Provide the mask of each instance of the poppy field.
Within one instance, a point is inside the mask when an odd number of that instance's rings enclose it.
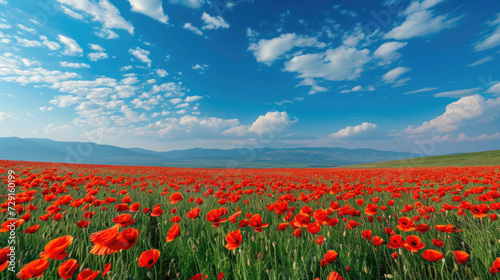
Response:
[[[84,165],[5,161],[0,161],[0,178],[4,187],[0,195],[0,272],[0,279],[274,279],[500,279],[500,166],[480,167],[453,167],[370,169],[204,169]]]

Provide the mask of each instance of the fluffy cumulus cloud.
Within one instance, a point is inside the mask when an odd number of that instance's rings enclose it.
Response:
[[[398,67],[389,71],[381,77],[386,83],[396,83],[401,75],[402,75],[410,70],[410,68],[404,67]]]
[[[480,41],[475,44],[475,50],[478,51],[482,51],[488,49],[489,49],[500,46],[500,13],[496,14],[496,19],[487,22],[491,29],[493,29],[493,30],[487,33]]]
[[[333,49],[329,49],[323,53],[309,54],[299,55],[294,57],[285,63],[285,71],[293,72],[297,72],[300,78],[322,78],[327,80],[336,81],[353,80],[359,77],[363,70],[363,66],[371,60],[370,55],[370,51],[366,49],[359,50],[353,47],[340,46],[340,47]]]
[[[399,40],[425,36],[438,33],[446,29],[451,28],[457,25],[459,18],[460,17],[450,18],[448,14],[440,15],[435,15],[432,8],[445,0],[424,0],[420,1],[413,1],[401,14],[406,18],[403,22],[384,35],[384,38],[395,39]]]
[[[225,131],[224,130],[224,134],[230,135],[241,136],[246,136],[255,134],[258,135],[263,135],[267,137],[272,137],[285,131],[294,123],[299,120],[296,118],[292,120],[289,116],[287,112],[277,112],[269,112],[264,115],[259,116],[251,125],[242,125],[236,126]]]
[[[406,46],[408,42],[386,42],[381,45],[374,51],[373,56],[378,59],[380,59],[379,64],[382,65],[386,65],[391,63],[395,61],[400,58],[401,54],[397,52],[400,49]]]
[[[494,95],[495,96],[500,96],[500,82],[495,82],[486,92],[486,93],[490,93]]]
[[[419,134],[432,132],[434,130],[440,132],[451,132],[456,130],[471,120],[475,120],[481,118],[489,119],[498,114],[500,107],[500,98],[492,99],[486,99],[482,96],[477,94],[471,96],[463,97],[456,101],[446,106],[445,112],[441,115],[429,121],[425,121],[421,126],[415,127],[410,126],[404,130],[409,134]]]
[[[84,21],[87,17],[94,22],[98,22],[102,24],[104,32],[110,34],[105,30],[114,29],[121,29],[126,30],[129,34],[134,34],[134,28],[131,23],[125,20],[121,15],[118,9],[108,0],[93,1],[87,0],[55,0],[63,7],[62,11],[74,18],[79,18]]]
[[[183,5],[184,6],[191,8],[198,8],[202,7],[205,2],[205,0],[170,0],[170,3]]]
[[[373,138],[376,134],[380,134],[378,130],[378,125],[371,123],[367,122],[363,122],[362,124],[354,126],[348,126],[342,129],[335,133],[329,135],[330,138],[341,139],[362,139]]]
[[[162,0],[128,0],[131,6],[131,11],[143,14],[152,18],[160,22],[167,24],[169,19],[167,15],[165,15],[163,9]]]
[[[203,20],[204,24],[201,29],[211,30],[212,29],[217,29],[221,28],[222,29],[226,29],[230,27],[230,25],[220,16],[212,16],[204,12],[201,19]]]
[[[73,56],[77,55],[81,55],[83,52],[83,50],[75,40],[71,38],[67,37],[63,35],[58,35],[58,39],[65,47],[62,53],[64,55]]]
[[[74,68],[91,68],[91,66],[87,64],[83,63],[76,63],[72,62],[60,61],[60,65],[61,67]]]
[[[139,48],[141,47],[136,47],[136,49],[129,49],[129,51],[131,54],[142,62],[145,63],[147,63],[150,68],[152,61],[149,57],[150,52],[146,50]]]
[[[294,34],[296,33],[286,33],[288,34],[283,34],[278,37],[268,40],[262,39],[257,42],[252,42],[247,50],[253,51],[253,53],[258,62],[261,62],[270,65],[274,61],[295,48],[302,47],[315,47],[322,48],[326,46],[325,44],[320,42],[314,37],[310,37],[299,35]]]

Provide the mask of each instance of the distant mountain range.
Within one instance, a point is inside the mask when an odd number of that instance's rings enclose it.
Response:
[[[335,167],[354,164],[368,163],[409,158],[409,153],[382,151],[371,149],[319,148],[289,148],[277,149],[273,148],[251,149],[206,149],[198,148],[163,152],[159,152],[137,148],[124,148],[108,145],[103,145],[87,142],[63,142],[46,139],[6,137],[0,139],[0,159],[32,161],[76,163],[95,164],[125,165],[185,167],[208,168],[267,168],[290,167]]]

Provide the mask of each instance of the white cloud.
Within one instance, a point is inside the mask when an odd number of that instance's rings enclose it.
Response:
[[[115,32],[111,30],[103,28],[104,29],[98,30],[100,31],[95,31],[94,34],[102,38],[107,39],[114,39],[119,38],[118,34]]]
[[[100,52],[104,52],[105,50],[104,48],[99,45],[95,44],[89,44],[90,49],[92,49],[94,51]]]
[[[298,55],[285,63],[285,71],[293,72],[297,72],[300,78],[322,78],[333,81],[353,80],[359,77],[365,64],[371,60],[369,50],[365,49],[359,50],[353,47],[341,46],[335,49],[328,49],[325,53]]]
[[[119,71],[127,71],[132,69],[133,67],[130,65],[126,65],[128,66],[124,66],[119,69]]]
[[[141,47],[136,47],[136,49],[129,49],[129,52],[143,63],[147,63],[149,68],[151,66],[152,60],[147,56],[151,53],[149,51],[139,48]]]
[[[438,33],[443,30],[456,26],[459,19],[459,17],[449,19],[447,14],[443,15],[435,16],[431,8],[444,0],[424,0],[422,1],[413,1],[402,14],[406,17],[405,21],[400,24],[384,35],[384,38],[389,38],[401,40],[402,39],[408,39],[416,37],[421,37]]]
[[[360,85],[358,85],[352,88],[353,89],[348,89],[340,91],[340,93],[347,93],[356,92],[365,91],[369,91],[371,92],[375,90],[375,87],[372,85],[370,85],[365,88],[364,88]]]
[[[66,6],[62,5],[60,5],[60,9],[66,14],[73,18],[80,20],[83,20],[84,18],[84,16],[83,15],[76,12],[72,10]]]
[[[199,100],[203,98],[202,96],[189,96],[185,98],[184,102],[194,102]]]
[[[379,65],[386,65],[391,63],[395,61],[400,58],[401,54],[396,51],[400,49],[407,45],[407,42],[386,42],[378,47],[373,54],[375,58],[380,59]]]
[[[1,44],[2,43],[9,44],[11,43],[11,40],[6,38],[2,38],[4,39],[0,39]]]
[[[318,85],[317,81],[311,78],[307,78],[303,80],[296,86],[310,86],[311,88],[311,89],[308,93],[309,95],[313,95],[319,92],[324,92],[328,91],[328,89],[324,87]]]
[[[11,118],[15,115],[4,112],[0,112],[0,122],[6,120],[7,118]]]
[[[203,24],[202,29],[206,30],[219,29],[219,28],[226,29],[230,27],[230,25],[220,16],[213,17],[208,14],[204,12],[201,19],[204,21],[204,26]]]
[[[195,34],[202,36],[203,34],[203,32],[196,27],[191,24],[191,23],[188,22],[183,25],[183,28],[188,30],[194,33]]]
[[[76,68],[91,68],[91,66],[87,64],[83,63],[72,63],[64,61],[60,61],[60,65],[61,67]]]
[[[104,52],[93,52],[88,54],[89,60],[94,61],[106,59],[108,58],[108,54]]]
[[[0,79],[1,81],[18,83],[24,85],[32,83],[36,84],[47,83],[54,83],[60,81],[78,77],[78,74],[69,72],[53,71],[47,70],[39,67],[26,70],[24,69],[17,69],[15,65],[10,65],[14,67],[8,68],[8,66],[4,68],[0,68]],[[1,57],[0,59],[0,66],[5,63]]]
[[[482,58],[475,62],[470,64],[469,67],[473,67],[476,66],[489,62],[493,60],[493,56],[489,56]],[[500,35],[500,32],[499,33]]]
[[[487,22],[487,24],[491,27],[495,27],[495,29],[491,32],[485,36],[483,38],[480,42],[476,43],[475,47],[475,51],[481,51],[499,46],[500,44],[500,13],[498,13],[495,20]]]
[[[491,93],[495,95],[493,96],[500,96],[500,82],[497,82],[489,88],[486,92],[487,93]]]
[[[187,7],[192,8],[200,8],[205,2],[205,0],[170,0],[170,3],[176,4],[180,4]]]
[[[298,119],[291,120],[287,112],[277,112],[268,112],[264,115],[259,116],[250,126],[240,125],[229,129],[224,131],[223,134],[242,136],[248,135],[253,133],[258,135],[262,135],[268,138],[273,137],[278,133],[282,132],[289,128],[292,124],[298,121]]]
[[[84,52],[83,51],[83,50],[78,44],[75,40],[68,37],[62,35],[58,35],[58,39],[64,46],[65,44],[65,48],[62,53],[64,55],[72,56],[79,55]]]
[[[42,112],[48,112],[53,110],[53,107],[43,106],[44,107],[40,107],[39,110]]]
[[[445,113],[429,121],[425,121],[421,126],[415,128],[411,126],[405,129],[405,132],[411,134],[419,134],[431,132],[433,130],[444,132],[450,132],[456,130],[468,121],[478,118],[482,116],[489,117],[494,114],[498,114],[500,107],[500,98],[486,100],[485,98],[477,94],[471,96],[463,97],[456,101],[446,106]]]
[[[459,98],[467,96],[472,95],[478,92],[482,88],[472,88],[470,89],[466,89],[458,90],[443,92],[438,93],[434,94],[434,97],[446,97]]]
[[[382,78],[385,82],[386,83],[395,83],[398,78],[402,75],[410,70],[410,68],[402,67],[398,67],[396,68],[391,70],[382,76]]]
[[[30,33],[36,33],[37,31],[35,29],[27,27],[27,26],[20,24],[18,24],[18,27],[21,29]]]
[[[0,23],[0,29],[8,29],[12,28],[12,26],[8,24],[4,23]]]
[[[199,73],[202,74],[203,74],[206,69],[208,69],[209,65],[205,64],[201,65],[199,64],[197,64],[193,66],[192,69],[195,70],[199,70]]]
[[[317,38],[313,37],[309,37],[298,35],[294,33],[286,33],[288,34],[283,34],[279,37],[268,40],[264,39],[259,40],[257,43],[253,42],[249,46],[248,50],[252,51],[258,62],[261,62],[270,65],[274,61],[293,49],[299,47],[316,47],[321,48],[325,47],[325,44],[318,42]]]
[[[498,133],[487,135],[489,134],[483,134],[476,137],[470,137],[468,136],[464,133],[460,133],[455,141],[457,142],[470,141],[492,140],[500,140],[500,132],[496,132]]]
[[[163,69],[157,69],[156,72],[158,75],[158,76],[163,77],[165,77],[169,75],[167,71]]]
[[[101,23],[105,29],[122,29],[127,31],[128,33],[133,34],[134,32],[134,28],[131,23],[125,20],[121,15],[118,9],[111,3],[107,0],[101,0],[97,2],[92,2],[88,0],[55,0],[65,7],[80,11],[80,13],[87,15],[92,21]]]
[[[438,88],[428,87],[424,87],[426,88],[422,88],[417,90],[409,91],[402,94],[404,95],[408,95],[416,93],[427,92],[432,91],[437,89]]]
[[[14,36],[17,41],[18,44],[24,47],[39,47],[42,45],[39,41],[24,39],[26,38],[21,38],[17,36]]]
[[[349,126],[340,130],[337,132],[329,135],[329,137],[333,138],[342,139],[359,139],[373,137],[378,128],[378,125],[372,123],[364,122],[361,124],[353,127]]]
[[[67,95],[58,95],[60,96],[55,96],[49,103],[62,108],[65,108],[70,106],[81,102],[84,100],[83,98],[79,96]]]
[[[161,22],[167,24],[168,22],[169,16],[164,14],[162,3],[162,0],[128,0],[131,6],[131,11],[143,14]]]
[[[43,45],[50,49],[54,51],[59,49],[60,47],[60,45],[56,42],[51,41],[45,36],[41,36],[39,37],[42,41]]]

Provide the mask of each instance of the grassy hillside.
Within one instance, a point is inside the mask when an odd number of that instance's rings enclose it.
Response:
[[[489,151],[468,153],[448,155],[417,158],[401,160],[397,160],[363,164],[349,165],[343,167],[354,168],[386,168],[409,167],[425,167],[448,166],[487,166],[500,165],[500,150]]]

